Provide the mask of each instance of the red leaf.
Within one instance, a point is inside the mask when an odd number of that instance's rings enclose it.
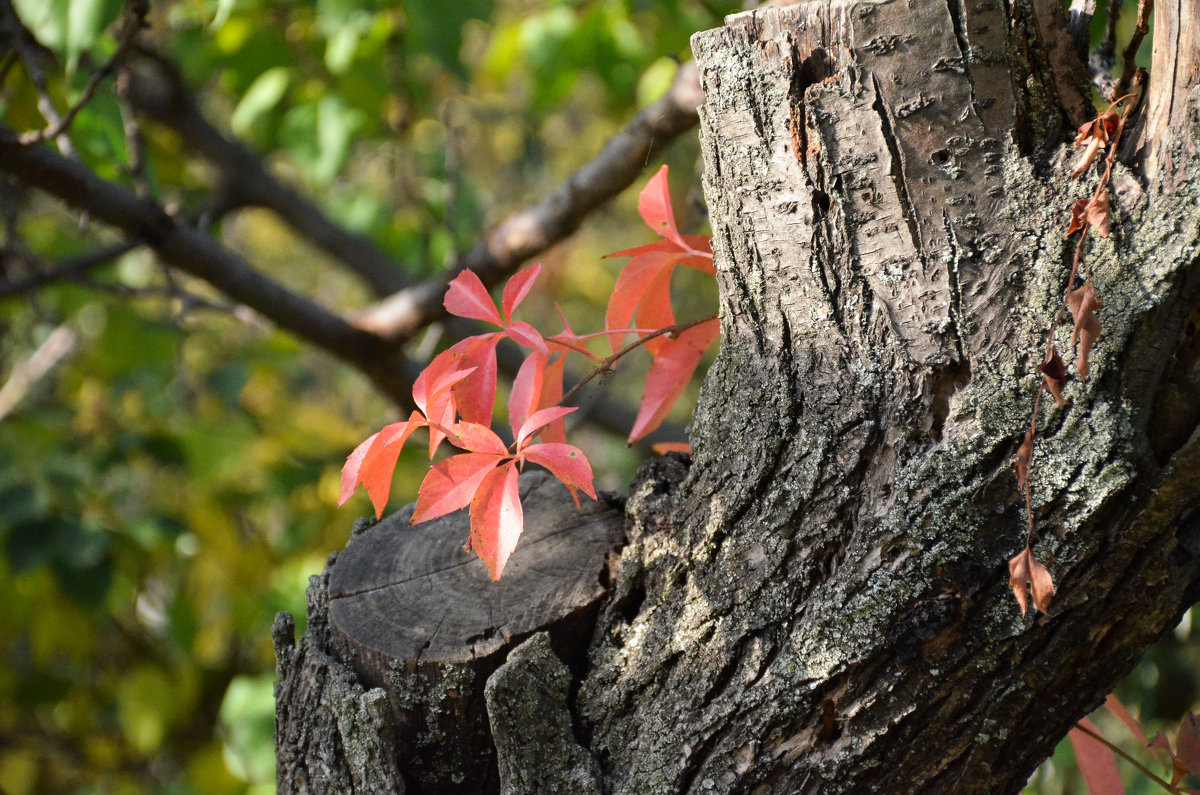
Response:
[[[462,356],[460,351],[450,349],[439,354],[423,369],[414,382],[413,389],[414,402],[427,417],[442,413],[430,404],[437,404],[439,397],[448,397],[447,389],[472,373],[472,368],[461,368]]]
[[[1035,609],[1043,613],[1047,611],[1054,588],[1051,577],[1046,567],[1032,557],[1031,548],[1027,546],[1009,561],[1010,585],[1022,610],[1022,616],[1026,613],[1028,605],[1027,585],[1032,595]]]
[[[596,496],[593,485],[593,473],[589,462],[583,451],[573,445],[552,443],[532,444],[522,452],[523,458],[546,468],[568,487],[580,489],[594,500]]]
[[[1097,297],[1091,284],[1089,283],[1068,293],[1068,305],[1075,321],[1071,342],[1072,347],[1076,344],[1076,338],[1080,340],[1079,356],[1076,367],[1081,379],[1086,380],[1089,370],[1088,358],[1090,350],[1102,330],[1100,322],[1092,313],[1103,306],[1103,301]]]
[[[547,366],[543,382],[542,393],[538,403],[538,408],[548,408],[558,404],[561,400],[563,395],[563,380],[566,355],[559,355],[551,360]],[[557,419],[547,425],[539,436],[543,442],[552,443],[566,443],[565,424],[562,419]]]
[[[676,323],[671,302],[671,279],[674,268],[663,268],[647,286],[638,307],[636,322],[639,329],[660,329],[672,326]],[[645,341],[644,347],[653,356],[657,356],[670,341],[669,336],[661,335]]]
[[[522,424],[516,435],[516,449],[520,452],[530,438],[540,430],[554,421],[560,420],[568,414],[575,411],[577,407],[552,406],[535,412]]]
[[[442,460],[435,464],[426,475],[420,487],[417,501],[410,524],[414,524],[441,516],[464,507],[469,504],[484,478],[500,464],[502,458],[488,453],[463,453]]]
[[[677,230],[668,188],[668,167],[664,164],[657,173],[648,182],[639,195],[638,210],[644,221],[659,235],[677,244],[685,250],[687,246]]]
[[[678,263],[711,275],[715,273],[710,237],[702,235],[685,235],[681,238],[687,245],[688,249],[681,249],[678,243],[668,240],[662,240],[605,255],[607,257],[632,257],[653,253],[672,253],[679,256]]]
[[[1033,453],[1033,440],[1030,432],[1026,431],[1024,438],[1021,444],[1018,448],[1014,462],[1014,467],[1018,484],[1018,488],[1022,491],[1026,490],[1028,486],[1028,475]]]
[[[520,321],[516,321],[507,327],[505,334],[511,339],[523,346],[544,354],[549,355],[549,349],[544,338],[539,331],[530,324]]]
[[[523,529],[523,512],[519,496],[517,469],[514,462],[508,462],[488,473],[479,486],[471,503],[470,517],[471,528],[469,546],[486,564],[493,581],[498,581]]]
[[[463,270],[449,285],[443,301],[445,309],[451,314],[466,318],[481,320],[498,325],[503,325],[493,300],[479,278],[473,271]]]
[[[530,291],[541,270],[541,263],[537,263],[532,266],[519,272],[511,277],[506,284],[502,296],[502,309],[505,322],[511,322],[512,314]]]
[[[494,407],[497,378],[497,367],[495,347],[503,335],[502,331],[467,338],[457,343],[450,350],[461,353],[463,368],[474,367],[475,371],[454,386],[453,391],[459,414],[463,420],[490,426]]]
[[[576,352],[587,356],[596,361],[602,361],[601,357],[595,355],[588,351],[581,338],[573,331],[560,307],[556,304],[555,309],[558,314],[563,325],[563,331],[547,339],[548,343],[554,344],[564,352]]]
[[[1133,734],[1143,747],[1149,744],[1139,724],[1126,709],[1123,704],[1119,701],[1115,695],[1110,693],[1106,698],[1105,706],[1108,711],[1122,722]]]
[[[414,430],[425,425],[424,417],[413,411],[409,421],[394,423],[384,427],[377,435],[374,443],[363,458],[359,473],[361,481],[376,511],[377,518],[381,517],[390,493],[390,488],[396,463],[405,441]]]
[[[527,356],[514,379],[508,402],[508,418],[515,439],[518,430],[532,412],[536,410],[544,388],[545,373],[548,357],[535,351]]]
[[[359,474],[362,460],[379,434],[378,432],[370,436],[356,447],[349,455],[341,471],[340,490],[338,506],[343,505],[354,493],[361,481]]]
[[[716,318],[692,327],[680,333],[676,339],[669,340],[656,357],[649,370],[640,408],[628,441],[632,444],[659,426],[683,391],[707,349],[720,334],[720,325]]]
[[[673,268],[678,254],[656,253],[637,256],[627,264],[618,277],[613,293],[610,297],[606,312],[605,330],[618,332],[629,327],[644,297],[654,281],[664,269],[669,273]],[[614,353],[622,347],[625,337],[625,333],[613,333],[609,337],[612,350]]]
[[[469,422],[458,422],[444,428],[447,440],[459,448],[478,453],[487,453],[499,456],[504,456],[508,454],[507,445],[489,427]]]
[[[1200,773],[1200,728],[1194,713],[1189,712],[1181,722],[1176,741],[1177,758],[1194,774]]]
[[[691,453],[690,444],[685,442],[660,442],[651,445],[651,449],[656,453],[660,455],[665,455],[670,452]]]
[[[607,254],[606,253],[605,258],[614,257],[636,257],[643,254],[654,253],[661,253],[678,254],[681,250],[679,244],[673,241],[665,239]]]
[[[1073,728],[1068,735],[1075,754],[1076,763],[1084,779],[1089,795],[1124,795],[1125,791],[1115,756],[1111,748],[1077,728]],[[1079,723],[1091,731],[1100,734],[1098,728],[1086,718],[1082,718]]]
[[[1154,750],[1160,750],[1165,751],[1171,760],[1172,768],[1172,773],[1170,783],[1173,787],[1185,778],[1188,774],[1188,767],[1172,749],[1169,740],[1163,733],[1159,732],[1155,736],[1149,743],[1149,747]]]
[[[1061,397],[1061,391],[1065,386],[1068,374],[1064,363],[1055,347],[1051,346],[1045,361],[1038,367],[1043,374],[1043,382],[1046,388],[1054,398],[1059,406],[1065,406],[1069,404]]]

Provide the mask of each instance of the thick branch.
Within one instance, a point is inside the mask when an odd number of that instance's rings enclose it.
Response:
[[[140,64],[146,67],[136,72],[130,86],[130,99],[139,110],[176,131],[187,146],[219,168],[224,189],[238,202],[269,208],[280,216],[291,228],[357,273],[379,294],[388,294],[406,287],[409,283],[397,263],[371,241],[338,225],[308,199],[273,176],[257,155],[235,140],[226,137],[206,120],[185,88],[176,70],[161,56],[147,55]]]
[[[159,205],[100,178],[81,165],[42,148],[23,146],[11,130],[0,126],[0,170],[6,171],[27,187],[40,189],[128,235],[131,239],[144,241],[168,264],[204,280],[237,301],[245,304],[286,330],[366,372],[385,394],[403,405],[407,403],[411,384],[395,347],[259,273],[240,257],[209,237],[180,223]]]
[[[478,262],[496,262],[490,278],[494,281],[570,233],[594,209],[633,182],[652,152],[694,125],[700,96],[694,65],[685,64],[667,96],[632,121],[590,164],[578,172],[550,198],[533,208],[518,212],[465,255],[450,273],[413,288],[427,297],[428,305],[408,329],[407,337],[442,316],[441,299],[449,280],[464,267],[479,271]],[[224,189],[233,201],[271,209],[298,234],[357,272],[379,296],[412,294],[399,292],[410,285],[401,266],[366,238],[353,234],[331,220],[319,207],[272,175],[258,155],[236,140],[225,136],[205,119],[174,66],[157,54],[145,53],[144,68],[137,72],[130,86],[130,98],[140,111],[174,130],[192,150],[214,165],[220,173]],[[627,434],[637,411],[613,399],[592,399],[584,408],[588,422],[622,437]],[[540,233],[541,244],[513,247],[515,223],[524,217],[536,225],[555,218],[558,232]],[[478,325],[459,319],[449,319],[448,328],[458,339],[483,332]],[[514,376],[524,358],[500,352],[500,369]],[[683,429],[668,425],[647,440],[682,439]],[[636,145],[623,152],[622,147]]]
[[[574,173],[566,183],[537,205],[515,212],[463,255],[453,267],[437,277],[397,293],[359,316],[359,325],[393,341],[401,341],[445,314],[441,301],[447,285],[461,270],[472,269],[487,285],[493,285],[524,262],[572,233],[587,215],[630,185],[656,151],[698,122],[696,108],[702,100],[695,65],[683,64],[668,94],[634,118],[621,132],[612,138],[594,159]]]

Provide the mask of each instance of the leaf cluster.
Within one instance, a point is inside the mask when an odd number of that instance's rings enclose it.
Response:
[[[617,361],[639,346],[646,349],[653,359],[629,440],[631,444],[660,426],[720,331],[716,317],[677,324],[671,301],[671,277],[677,265],[715,274],[709,238],[680,235],[670,202],[665,165],[641,191],[638,209],[643,219],[662,239],[610,255],[631,257],[618,278],[607,307],[604,331],[579,337],[562,316],[563,332],[549,337],[513,315],[534,286],[542,267],[537,264],[514,275],[505,285],[499,308],[475,273],[465,269],[449,284],[443,303],[450,314],[496,326],[498,330],[467,337],[436,356],[414,382],[413,399],[417,407],[406,420],[388,425],[365,440],[350,454],[342,471],[339,505],[347,501],[361,483],[381,517],[390,493],[392,474],[404,442],[418,429],[428,432],[430,461],[444,440],[464,451],[434,463],[422,481],[411,523],[419,523],[470,506],[470,532],[466,547],[485,561],[492,579],[498,581],[523,529],[523,514],[518,487],[518,472],[527,462],[543,466],[568,487],[578,504],[577,489],[595,500],[592,466],[582,449],[567,443],[564,418],[576,409],[563,405],[591,378],[613,371]],[[497,345],[505,338],[529,351],[510,388],[507,411],[514,442],[508,446],[491,428],[497,391]],[[562,384],[564,361],[570,355],[581,355],[598,364],[591,374],[564,396]],[[603,358],[586,348],[588,339],[607,339],[612,354]]]

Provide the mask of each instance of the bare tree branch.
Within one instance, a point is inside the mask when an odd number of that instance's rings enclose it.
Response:
[[[103,247],[79,256],[68,259],[54,267],[20,280],[8,282],[0,282],[0,299],[21,295],[25,295],[54,282],[76,279],[96,268],[106,264],[138,247],[140,243],[136,241],[126,241]]]
[[[423,289],[433,306],[416,319],[406,339],[441,316],[441,300],[450,278],[465,267],[481,272],[481,263],[492,262],[492,283],[573,231],[586,215],[633,182],[653,152],[695,124],[700,89],[694,66],[686,63],[666,96],[631,122],[604,150],[546,201],[513,215],[458,261],[453,270],[415,289]],[[204,118],[174,66],[157,53],[144,52],[129,86],[130,99],[141,112],[174,130],[192,150],[215,166],[221,175],[223,189],[238,204],[252,204],[272,210],[298,234],[358,273],[381,296],[397,293],[408,285],[403,268],[370,241],[343,229],[307,199],[272,176],[260,158],[242,143],[222,134]],[[636,411],[620,402],[592,397],[588,421],[620,436],[626,435]],[[458,319],[450,319],[452,334],[461,337],[482,333],[480,326]],[[529,224],[554,226],[536,234],[541,243],[527,235],[523,244],[514,231]],[[519,368],[522,357],[500,355],[500,368],[511,376]],[[682,438],[683,430],[675,425],[652,437]]]
[[[357,317],[357,324],[391,341],[402,341],[446,313],[441,301],[448,284],[461,270],[472,270],[490,287],[525,261],[571,234],[588,214],[632,184],[657,150],[697,123],[697,108],[703,98],[695,65],[690,62],[682,66],[667,94],[632,120],[623,130],[607,142],[603,150],[542,202],[516,212],[484,236],[445,273],[396,293]]]
[[[111,75],[123,60],[130,46],[139,32],[146,26],[146,16],[149,10],[147,0],[130,0],[116,50],[102,66],[91,74],[80,96],[62,116],[52,121],[45,129],[23,133],[20,138],[21,144],[30,145],[57,138],[67,131],[79,113],[92,99],[101,82]]]
[[[32,38],[17,14],[10,0],[0,0],[0,38],[5,38],[15,51],[35,89],[39,111],[48,123],[53,126],[61,124],[62,118],[49,92],[45,77],[38,60],[38,53],[31,50],[30,45]],[[62,154],[75,158],[77,154],[68,136],[60,135],[55,138],[55,142]]]
[[[0,420],[12,411],[32,386],[73,350],[77,342],[77,334],[65,324],[57,327],[28,359],[17,364],[12,370],[4,384],[0,388]]]
[[[173,129],[189,148],[216,166],[223,182],[222,190],[231,194],[236,202],[271,209],[299,234],[358,274],[377,294],[386,295],[406,287],[409,281],[397,263],[370,240],[347,230],[335,223],[311,201],[273,176],[257,155],[240,143],[223,135],[205,119],[173,66],[158,54],[143,51],[129,85],[129,96],[135,107],[153,119]]]
[[[0,168],[26,187],[44,190],[70,205],[150,246],[167,264],[205,280],[231,298],[251,308],[284,329],[362,370],[388,396],[404,407],[411,401],[412,364],[406,363],[398,348],[262,275],[238,256],[207,236],[179,222],[156,203],[138,197],[125,188],[106,182],[81,165],[41,147],[24,147],[10,128],[0,126]]]

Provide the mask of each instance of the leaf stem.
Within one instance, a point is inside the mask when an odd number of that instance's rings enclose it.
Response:
[[[1069,308],[1069,297],[1077,274],[1082,263],[1086,274],[1085,282],[1090,283],[1091,272],[1082,259],[1082,251],[1091,226],[1089,222],[1083,226],[1075,248],[1070,272],[1065,287],[1063,301],[1059,304],[1048,331],[1046,343],[1046,358],[1049,358],[1054,348],[1054,338],[1064,311]],[[1120,140],[1127,119],[1138,103],[1126,104],[1119,119],[1105,159],[1105,169],[1094,190],[1092,199],[1093,203],[1107,187],[1110,181],[1112,168],[1115,161]],[[1030,492],[1030,481],[1032,477],[1032,450],[1026,476],[1025,497],[1028,521],[1027,546],[1032,537],[1034,529]],[[1041,397],[1045,389],[1045,374],[1042,375],[1034,401],[1029,430],[1031,445],[1036,437],[1036,429]],[[1138,96],[1134,94],[1124,94],[1112,102],[1105,113],[1110,111],[1121,103]]]
[[[1173,793],[1177,791],[1167,782],[1155,774],[1120,747],[1098,733],[1088,728],[1080,722],[1076,722],[1075,728],[1099,742],[1124,759],[1150,779],[1162,787],[1167,791]]]
[[[682,323],[679,323],[656,330],[633,341],[603,360],[594,370],[582,379],[559,400],[555,405],[563,405],[578,393],[581,388],[600,375],[611,371],[614,364],[626,355],[652,339],[665,335],[676,335],[697,325],[717,319],[715,314]]]

